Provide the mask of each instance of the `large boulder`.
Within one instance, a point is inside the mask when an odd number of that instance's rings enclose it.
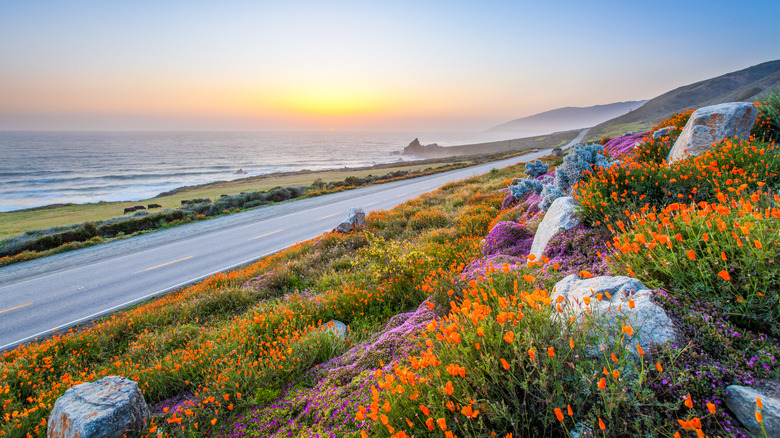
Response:
[[[365,217],[365,212],[360,208],[352,208],[349,212],[348,217],[336,227],[336,232],[347,233],[353,229],[364,225],[366,221]]]
[[[576,201],[571,197],[561,197],[556,199],[550,206],[538,228],[535,235],[531,246],[530,253],[534,255],[536,259],[540,259],[548,243],[553,236],[561,230],[568,230],[579,224],[580,220],[575,213]]]
[[[150,410],[136,382],[120,376],[109,376],[92,383],[85,383],[71,387],[55,403],[48,421],[47,436],[61,438],[99,438],[120,437],[124,435],[144,432],[150,416]]]
[[[726,138],[736,137],[746,139],[749,135],[757,116],[757,110],[752,103],[734,102],[700,108],[693,113],[670,151],[667,161],[671,163],[688,157],[697,155],[711,148],[712,144]]]
[[[761,435],[761,427],[757,421],[755,413],[757,410],[761,412],[765,430],[769,438],[780,438],[780,398],[761,392],[749,387],[737,385],[731,385],[726,387],[726,393],[725,404],[735,415],[742,425],[746,427],[749,431],[757,436]],[[759,397],[764,407],[759,409],[755,399]]]
[[[656,344],[664,344],[676,340],[676,332],[672,321],[661,307],[653,302],[652,293],[637,279],[624,276],[603,276],[581,279],[576,275],[572,274],[559,281],[554,287],[551,298],[554,302],[560,295],[566,299],[566,305],[578,315],[590,307],[592,314],[599,315],[609,318],[614,318],[625,315],[628,319],[625,323],[633,327],[634,332],[633,341],[647,347]],[[585,297],[591,297],[589,305],[585,303]],[[633,300],[633,309],[629,304],[629,300]]]

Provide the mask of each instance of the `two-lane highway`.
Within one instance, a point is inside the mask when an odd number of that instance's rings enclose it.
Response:
[[[58,255],[0,268],[0,351],[95,318],[212,275],[247,263],[332,229],[345,218],[350,208],[361,207],[367,211],[387,209],[454,181],[485,173],[493,169],[531,160],[549,154],[549,149],[518,157],[424,177],[384,184],[262,208]]]

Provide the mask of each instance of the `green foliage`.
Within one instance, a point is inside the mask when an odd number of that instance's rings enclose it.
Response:
[[[586,315],[578,322],[566,312],[556,317],[555,303],[551,303],[545,291],[524,292],[517,289],[530,289],[534,285],[520,282],[520,275],[535,272],[527,268],[517,274],[495,274],[485,281],[459,285],[449,306],[453,310],[446,318],[428,323],[418,339],[421,350],[393,367],[391,375],[378,374],[377,386],[385,389],[373,401],[381,406],[386,399],[390,408],[378,412],[386,417],[374,422],[371,431],[373,436],[390,437],[386,424],[397,430],[414,430],[422,436],[442,436],[438,432],[445,428],[458,436],[533,436],[565,436],[577,426],[598,431],[599,419],[606,423],[610,436],[642,436],[670,433],[670,420],[660,415],[648,415],[649,408],[662,410],[670,406],[657,400],[648,387],[659,380],[658,373],[646,365],[644,357],[631,355],[637,348],[619,331],[625,316],[610,320],[596,314]],[[561,420],[557,420],[554,408],[561,409]],[[600,350],[593,352],[591,345],[599,345]],[[409,380],[413,374],[420,382]],[[598,386],[604,377],[604,387]]]
[[[430,209],[426,210],[422,210],[416,213],[409,219],[408,224],[409,227],[415,230],[421,230],[435,228],[443,228],[448,224],[449,220],[441,211],[434,209]]]
[[[755,138],[763,141],[776,143],[780,142],[780,88],[776,88],[768,91],[766,99],[757,103],[758,110],[758,114],[756,122],[751,133]]]
[[[596,225],[620,220],[627,221],[629,216],[645,206],[660,208],[676,202],[710,202],[716,199],[717,193],[723,190],[733,190],[745,183],[747,189],[756,190],[762,183],[773,189],[780,187],[780,146],[775,144],[753,143],[742,140],[735,141],[728,139],[720,142],[711,150],[691,158],[678,161],[671,165],[652,163],[629,162],[593,173],[590,178],[579,184],[574,193],[587,223]]]
[[[657,139],[651,139],[637,145],[631,153],[631,157],[638,162],[660,164],[664,162],[670,151],[677,137],[671,136],[673,137],[664,137]]]
[[[388,240],[381,236],[375,235],[368,231],[364,231],[368,243],[366,247],[360,248],[357,252],[353,265],[367,272],[374,281],[380,281],[392,278],[401,280],[408,279],[414,274],[416,265],[427,257],[422,252],[415,250],[409,250],[409,246],[394,240]]]
[[[656,213],[647,209],[634,219],[634,230],[615,240],[614,245],[621,253],[613,258],[619,270],[634,272],[646,284],[667,289],[703,302],[710,302],[729,313],[732,319],[739,326],[780,336],[780,273],[777,268],[777,255],[780,248],[780,229],[777,225],[780,211],[772,205],[779,198],[758,193],[731,198],[723,194],[718,195],[719,201],[711,204],[702,202],[697,205],[674,204]]]

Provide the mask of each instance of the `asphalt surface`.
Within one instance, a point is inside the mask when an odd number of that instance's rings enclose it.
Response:
[[[417,178],[361,188],[344,192],[270,206],[83,249],[0,268],[0,351],[10,349],[27,342],[96,318],[147,299],[195,282],[215,273],[229,270],[331,230],[345,219],[351,207],[361,207],[367,212],[391,208],[451,182],[486,173],[490,170],[536,159],[549,154],[549,148],[513,158]],[[579,143],[586,134],[585,130],[566,147]]]

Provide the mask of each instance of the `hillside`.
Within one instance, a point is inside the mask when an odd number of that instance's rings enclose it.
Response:
[[[764,90],[780,85],[780,60],[775,60],[677,88],[652,99],[636,110],[604,122],[592,128],[586,140],[596,140],[606,135],[611,136],[619,135],[627,131],[643,131],[670,115],[686,109],[735,101],[755,101]]]
[[[568,107],[560,108],[513,120],[489,129],[487,132],[504,132],[527,136],[590,127],[630,112],[641,107],[647,100],[621,102],[587,107]]]
[[[592,436],[611,437],[774,436],[780,416],[780,277],[777,266],[780,171],[780,145],[757,140],[780,130],[761,123],[754,139],[725,141],[698,156],[671,164],[664,161],[678,134],[631,148],[631,155],[599,145],[576,145],[563,159],[549,156],[539,162],[507,167],[447,185],[394,208],[370,212],[362,226],[348,233],[328,232],[231,271],[223,272],[64,333],[60,332],[0,355],[2,399],[0,437],[46,436],[46,427],[69,418],[52,414],[53,405],[69,388],[109,376],[121,376],[136,382],[152,412],[139,437],[247,436],[272,438],[321,436],[350,438]],[[681,121],[677,115],[661,123],[669,127]]]

